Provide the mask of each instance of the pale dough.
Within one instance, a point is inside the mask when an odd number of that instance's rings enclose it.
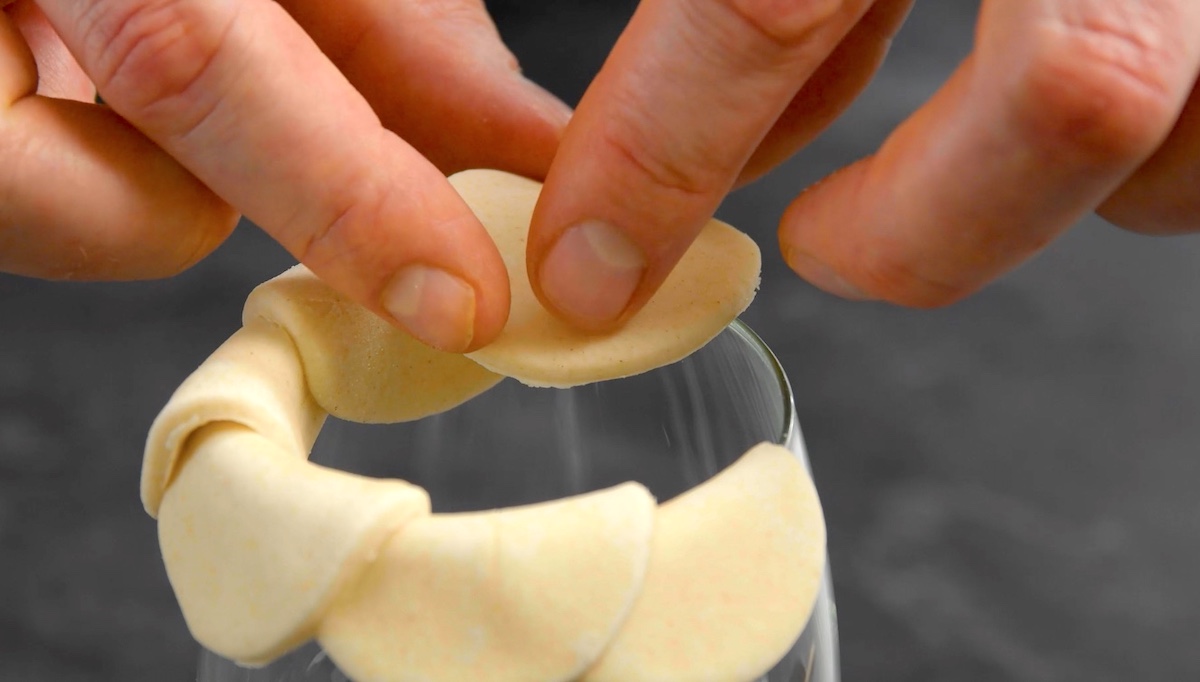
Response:
[[[819,501],[808,472],[788,449],[772,444],[760,444],[716,477],[663,505],[657,514],[655,536],[647,577],[633,611],[599,663],[582,679],[589,682],[705,682],[712,680],[747,681],[766,673],[789,649],[807,622],[820,587],[825,561],[825,529]]]
[[[525,178],[493,170],[473,170],[456,174],[449,179],[491,234],[507,266],[511,289],[511,312],[506,326],[498,340],[468,356],[489,369],[533,386],[566,387],[635,375],[678,361],[704,346],[748,307],[759,285],[761,255],[753,239],[716,219],[708,223],[652,300],[619,331],[604,336],[582,332],[547,312],[533,294],[527,277],[525,243],[531,216],[541,185]]]
[[[284,327],[298,348],[310,392],[318,405],[334,416],[359,423],[392,423],[415,420],[450,409],[497,384],[502,378],[463,356],[436,351],[389,324],[370,311],[335,292],[300,264],[255,289],[248,298],[242,315],[247,324],[260,317]]]
[[[243,425],[300,459],[306,458],[326,417],[309,394],[297,350],[286,333],[272,324],[260,322],[242,328],[232,336],[180,385],[150,427],[144,454],[141,481],[141,493],[144,506],[152,517],[156,517],[163,493],[175,472],[177,461],[192,433],[207,424],[217,422],[235,422]]]
[[[144,453],[141,489],[143,502],[150,516],[155,516],[162,493],[174,473],[175,463],[189,435],[207,423],[226,421],[242,423],[303,458],[307,456],[328,413],[347,420],[368,423],[389,423],[412,420],[448,410],[495,385],[502,378],[462,356],[436,351],[389,325],[368,310],[347,301],[300,265],[257,287],[249,296],[243,312],[243,328],[233,335],[178,388],[151,427]]]
[[[430,501],[424,490],[403,481],[366,478],[314,465],[239,424],[211,424],[196,435],[187,461],[164,497],[159,516],[159,538],[166,569],[190,630],[205,646],[244,663],[266,663],[312,637],[324,611],[345,580],[354,582],[389,534],[416,517],[430,514]]]
[[[650,551],[656,503],[645,487],[631,483],[606,490],[532,506],[477,513],[438,515],[414,520],[385,544],[377,560],[323,620],[318,638],[338,667],[357,682],[392,682],[396,680],[487,680],[491,682],[564,682],[574,679],[599,656],[624,619],[640,589]]]

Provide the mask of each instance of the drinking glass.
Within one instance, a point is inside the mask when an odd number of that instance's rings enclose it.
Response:
[[[641,375],[566,389],[532,389],[509,379],[453,410],[415,422],[387,426],[353,424],[330,418],[313,449],[312,458],[317,463],[366,475],[405,479],[428,490],[435,512],[473,511],[540,502],[595,490],[634,480],[646,485],[661,503],[708,480],[757,443],[768,441],[784,445],[809,467],[788,380],[774,355],[754,332],[737,320],[703,348],[682,361]],[[822,587],[806,628],[785,657],[763,677],[745,682],[840,682],[835,605],[827,562]],[[260,669],[246,669],[207,650],[201,651],[198,682],[350,682],[315,645],[311,643]]]

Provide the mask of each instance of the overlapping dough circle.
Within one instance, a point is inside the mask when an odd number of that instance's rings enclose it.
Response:
[[[606,335],[587,334],[552,315],[540,305],[530,287],[526,267],[526,236],[541,185],[533,181],[497,171],[475,170],[457,174],[449,179],[487,228],[498,247],[508,271],[511,289],[511,312],[504,331],[496,341],[468,356],[488,369],[534,386],[566,387],[634,375],[678,361],[702,347],[748,307],[760,283],[761,257],[756,244],[746,235],[719,220],[710,220],[653,298],[618,333]]]
[[[790,452],[776,445],[760,444],[715,478],[661,506],[637,482],[540,505],[469,514],[433,515],[425,491],[404,481],[371,479],[315,466],[306,458],[327,413],[362,422],[399,422],[450,409],[502,380],[476,361],[537,385],[571,385],[647,371],[690,354],[726,326],[748,304],[758,280],[757,250],[737,252],[733,229],[716,223],[707,244],[735,250],[722,256],[723,271],[692,267],[664,289],[668,305],[652,320],[599,340],[577,340],[540,316],[536,298],[513,291],[514,320],[492,353],[481,351],[471,359],[430,350],[324,286],[301,266],[257,288],[247,301],[242,327],[180,386],[150,429],[143,467],[142,496],[149,514],[156,515],[167,572],[194,637],[212,650],[246,664],[264,664],[314,636],[355,682],[399,682],[403,680],[750,680],[784,655],[807,621],[819,588],[825,559],[823,516],[808,472]],[[536,198],[536,184],[504,174],[478,170],[452,179],[492,232],[516,281],[524,282],[524,236],[512,237]],[[678,312],[697,296],[720,304]]]

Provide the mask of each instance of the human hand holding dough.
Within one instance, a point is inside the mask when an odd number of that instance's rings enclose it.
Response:
[[[313,636],[356,682],[483,679],[512,680],[750,680],[771,667],[801,633],[815,600],[825,562],[823,518],[805,466],[783,447],[761,444],[717,477],[661,507],[636,483],[533,506],[465,514],[431,515],[425,491],[401,481],[372,480],[311,465],[306,457],[327,412],[366,423],[414,419],[451,408],[486,390],[507,375],[533,385],[567,386],[636,374],[681,359],[705,344],[748,306],[758,283],[759,257],[753,241],[715,221],[641,316],[611,336],[584,336],[545,312],[525,284],[513,287],[513,316],[496,343],[466,357],[431,350],[336,294],[300,266],[254,290],[245,307],[244,326],[181,386],[150,429],[143,471],[143,500],[157,516],[168,574],[194,636],[210,649],[244,663],[261,665]],[[471,171],[450,179],[494,237],[515,282],[523,282],[523,235],[539,187],[530,181],[493,171]]]
[[[534,386],[565,387],[633,375],[678,361],[702,347],[745,310],[752,300],[759,283],[761,259],[757,246],[748,236],[717,220],[710,220],[660,290],[619,332],[601,335],[585,332],[547,311],[533,294],[526,270],[526,236],[540,188],[539,183],[495,171],[477,170],[457,174],[450,179],[495,240],[508,270],[512,289],[510,315],[503,332],[493,343],[468,355],[484,367]]]

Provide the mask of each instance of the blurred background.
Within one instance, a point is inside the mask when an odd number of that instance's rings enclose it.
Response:
[[[927,98],[969,50],[976,3],[919,2],[884,68],[852,111],[780,171],[729,198],[718,215],[757,238],[765,253],[763,290],[745,318],[774,348],[791,377],[828,521],[846,680],[1089,680],[1180,680],[1200,677],[1200,586],[1200,419],[1200,239],[1136,237],[1089,218],[1035,260],[962,304],[927,313],[837,300],[800,283],[783,265],[775,249],[774,226],[786,203],[804,186],[875,149],[891,128]],[[193,680],[197,653],[174,602],[159,558],[154,523],[141,511],[137,484],[143,440],[150,422],[179,382],[238,326],[241,304],[252,287],[290,265],[290,257],[251,225],[244,225],[211,259],[171,281],[115,285],[44,283],[0,275],[0,681]],[[575,103],[634,7],[630,2],[503,2],[490,3],[503,33],[530,76]]]

